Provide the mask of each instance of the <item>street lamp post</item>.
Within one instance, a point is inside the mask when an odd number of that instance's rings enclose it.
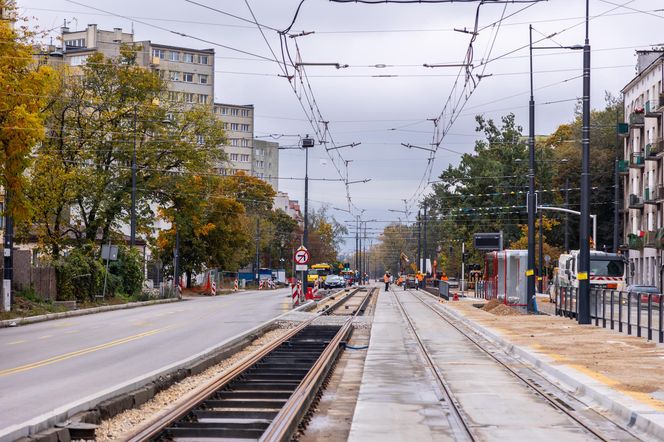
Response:
[[[304,210],[303,246],[308,249],[308,152],[309,148],[314,147],[315,141],[307,135],[302,140],[302,147],[305,151],[305,169]],[[303,293],[306,294],[308,289],[307,285],[307,281],[306,272],[303,272],[302,281]]]
[[[131,210],[130,233],[130,245],[133,249],[135,245],[136,235],[136,183],[137,161],[137,151],[136,153],[137,145],[137,112],[136,105],[134,105],[133,114],[133,150],[131,168],[132,177],[131,178],[132,185],[131,198]]]
[[[590,295],[589,288],[590,246],[589,242],[590,188],[590,175],[589,171],[590,155],[590,61],[589,24],[589,0],[586,0],[585,33],[585,39],[583,49],[583,102],[582,109],[583,113],[582,120],[582,160],[581,183],[581,203],[580,210],[581,214],[580,227],[580,252],[577,278],[579,282],[578,305],[578,324],[590,324]]]

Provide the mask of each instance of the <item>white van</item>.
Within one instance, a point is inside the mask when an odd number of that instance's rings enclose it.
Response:
[[[626,279],[627,266],[625,258],[621,255],[610,253],[590,250],[590,262],[589,277],[591,288],[602,289],[621,290],[625,290],[627,286]],[[579,283],[577,278],[579,250],[573,250],[568,254],[561,254],[558,263],[558,273],[555,279],[555,288],[557,293],[559,287],[568,287],[579,288]]]

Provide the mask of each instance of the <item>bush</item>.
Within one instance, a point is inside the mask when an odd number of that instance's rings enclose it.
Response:
[[[94,300],[95,296],[102,294],[103,286],[103,279],[105,270],[97,258],[91,255],[91,251],[83,249],[74,249],[66,256],[61,258],[54,262],[58,292],[57,300],[75,300],[81,302],[88,300]]]
[[[142,258],[138,250],[121,247],[118,254],[118,261],[112,262],[109,267],[110,274],[119,279],[117,288],[121,293],[129,295],[136,295],[140,293],[142,288],[144,275],[143,268]]]

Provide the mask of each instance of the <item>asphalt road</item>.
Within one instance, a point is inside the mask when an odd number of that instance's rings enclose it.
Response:
[[[108,312],[45,322],[13,328],[0,329],[0,431],[89,396],[114,387],[189,357],[275,317],[289,309],[289,288],[273,291],[249,292],[211,298],[198,298],[180,302]]]

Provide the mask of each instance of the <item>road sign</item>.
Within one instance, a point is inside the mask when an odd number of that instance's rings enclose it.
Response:
[[[308,265],[306,264],[296,264],[296,271],[307,271],[308,269]]]
[[[295,253],[295,257],[294,257],[296,264],[306,264],[308,263],[310,258],[308,250],[304,247],[300,246]]]

